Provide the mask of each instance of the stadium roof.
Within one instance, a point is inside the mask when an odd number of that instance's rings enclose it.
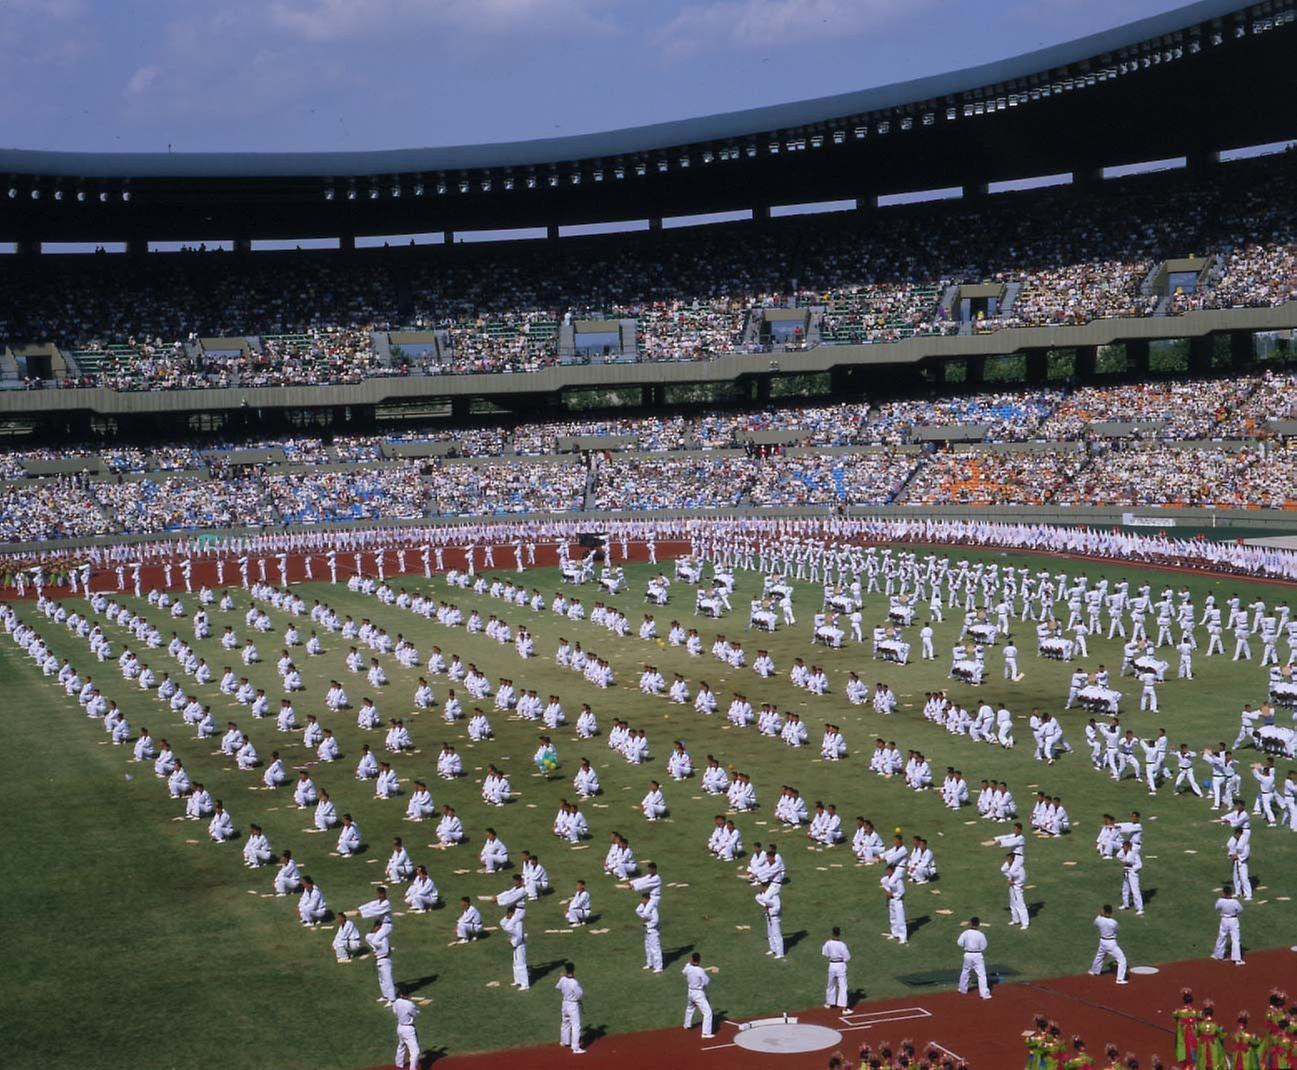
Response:
[[[1011,59],[878,88],[793,103],[572,137],[481,145],[330,153],[76,153],[0,149],[0,239],[47,239],[300,237],[604,221],[984,183],[1280,140],[1297,135],[1287,76],[1297,35],[1297,0],[1273,0],[1241,7],[1236,0],[1200,0],[1177,10]]]
[[[692,144],[743,138],[767,132],[813,126],[849,116],[879,112],[1010,82],[1112,53],[1216,19],[1225,18],[1241,10],[1237,0],[1200,0],[1184,7],[1075,40],[1006,59],[938,75],[858,91],[777,105],[584,135],[500,143],[355,152],[238,153],[90,153],[0,150],[0,173],[135,178],[343,177],[502,168],[513,168],[646,153]]]

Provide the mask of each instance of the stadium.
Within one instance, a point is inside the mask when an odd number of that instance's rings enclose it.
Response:
[[[597,133],[388,151],[146,153],[0,149],[0,671],[12,757],[0,801],[19,837],[0,882],[12,911],[5,963],[4,1065],[375,1067],[446,1067],[706,1067],[1288,1067],[1297,1059],[1297,835],[1297,157],[1290,70],[1297,47],[1297,1],[1206,0],[1005,60],[849,93]]]

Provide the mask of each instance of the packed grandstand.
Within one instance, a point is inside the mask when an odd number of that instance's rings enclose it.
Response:
[[[1297,507],[1297,448],[1272,429],[1297,416],[1297,374],[1271,371],[1223,378],[1016,390],[920,399],[553,420],[366,434],[174,441],[139,445],[11,447],[0,454],[0,536],[11,542],[330,522],[734,508],[1001,505],[1213,506],[1222,508]],[[935,430],[957,432],[958,443],[937,448],[922,436]]]
[[[119,257],[43,257],[37,263],[0,264],[0,342],[13,346],[53,344],[72,357],[64,374],[27,385],[102,386],[121,391],[355,383],[374,377],[535,371],[559,364],[592,361],[696,361],[732,354],[991,332],[1007,328],[1071,326],[1109,319],[1176,316],[1199,310],[1273,307],[1297,299],[1297,156],[1221,164],[1211,175],[1176,173],[1112,180],[1096,190],[1048,189],[999,195],[976,202],[894,207],[865,218],[784,219],[755,230],[751,225],[720,225],[660,234],[565,240],[561,256],[542,243],[510,243],[501,249],[379,250],[349,258],[306,252],[248,258],[207,250],[124,261]],[[958,306],[961,286],[999,287],[994,305],[966,318]],[[786,333],[762,329],[771,310],[801,314]],[[602,345],[581,345],[573,326],[603,325]],[[1168,261],[1193,262],[1170,281],[1155,278]],[[419,344],[389,345],[392,332],[417,332]]]

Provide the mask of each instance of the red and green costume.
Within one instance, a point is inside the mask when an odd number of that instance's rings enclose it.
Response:
[[[1213,1019],[1203,1019],[1195,1026],[1197,1039],[1196,1070],[1228,1070],[1230,1065],[1224,1044],[1225,1032]]]
[[[1196,1027],[1201,1018],[1198,1010],[1190,1005],[1172,1012],[1172,1017],[1175,1021],[1175,1052],[1176,1066],[1184,1070],[1189,1070],[1197,1066],[1197,1038]]]
[[[1094,1070],[1095,1066],[1094,1059],[1088,1053],[1082,1052],[1075,1055],[1064,1063],[1062,1070]]]
[[[1225,1042],[1229,1057],[1228,1070],[1262,1070],[1261,1057],[1263,1038],[1258,1034],[1252,1033],[1244,1027],[1228,1034]]]

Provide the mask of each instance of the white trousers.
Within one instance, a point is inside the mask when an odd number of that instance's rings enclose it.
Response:
[[[784,942],[782,933],[780,916],[767,914],[767,933],[769,950],[777,957],[784,957]]]
[[[391,957],[376,958],[376,962],[380,991],[384,999],[394,1001],[397,995],[393,977],[393,969]]]
[[[846,1009],[848,1002],[847,971],[846,962],[829,962],[825,1000],[827,1004]]]
[[[888,911],[890,930],[892,936],[902,943],[907,943],[907,927],[903,899],[893,898],[888,900]]]
[[[530,987],[526,953],[528,946],[524,943],[513,948],[512,962],[514,983],[518,985],[525,990]]]
[[[575,1050],[580,1048],[581,1030],[581,1010],[579,1002],[564,1000],[561,1005],[560,1044]]]
[[[1009,902],[1011,917],[1011,923],[1019,925],[1024,929],[1028,928],[1030,919],[1026,905],[1023,888],[1016,884],[1011,884],[1009,888]]]
[[[1116,964],[1118,980],[1126,980],[1127,964],[1126,957],[1116,940],[1101,939],[1093,961],[1090,973],[1096,976],[1100,973],[1107,957],[1111,957]]]
[[[411,1025],[397,1025],[397,1043],[395,1057],[395,1064],[398,1068],[406,1065],[407,1055],[409,1070],[417,1070],[419,1065],[420,1047],[415,1027]]]
[[[701,1014],[702,1022],[702,1031],[704,1035],[711,1035],[713,1025],[713,1012],[704,989],[688,989],[684,1019],[684,1028],[689,1029],[692,1025],[695,1009]]]
[[[1221,917],[1213,954],[1213,958],[1224,959],[1228,943],[1231,959],[1236,962],[1242,961],[1240,926],[1238,917]]]
[[[645,929],[644,936],[645,965],[656,971],[661,971],[663,967],[660,937],[660,932],[655,929]]]
[[[967,993],[971,974],[975,974],[977,979],[979,994],[984,998],[990,998],[990,993],[985,966],[984,955],[980,952],[964,953],[958,988],[959,993]]]

